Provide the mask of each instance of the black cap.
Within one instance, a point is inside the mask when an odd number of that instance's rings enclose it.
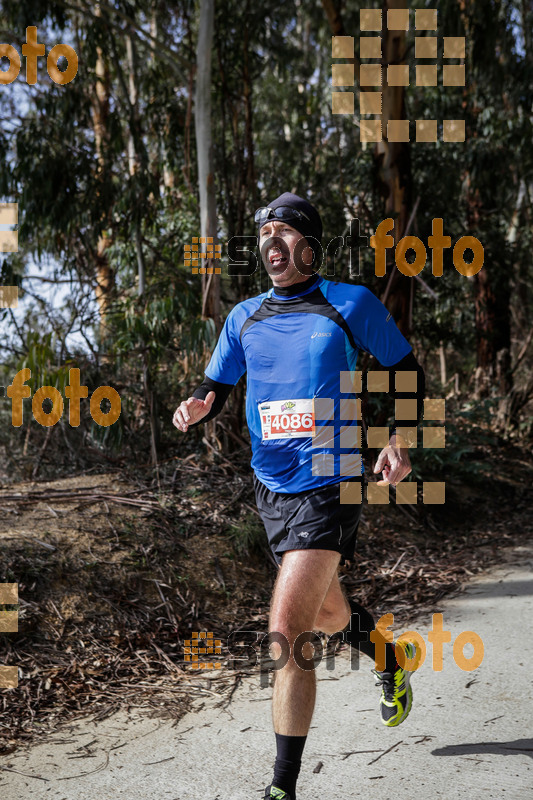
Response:
[[[288,206],[301,212],[307,215],[308,219],[300,217],[287,220],[288,224],[297,230],[305,237],[314,237],[317,241],[309,238],[309,246],[313,249],[314,255],[313,267],[318,268],[320,255],[318,244],[321,240],[322,236],[322,223],[320,215],[314,206],[307,200],[295,194],[289,192],[285,192],[267,205],[270,209],[275,209],[281,206]],[[261,227],[268,221],[276,220],[272,218],[258,225],[258,237]]]

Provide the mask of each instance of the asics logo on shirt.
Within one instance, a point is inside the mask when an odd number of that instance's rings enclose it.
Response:
[[[310,338],[315,339],[313,338],[320,337],[331,337],[333,333],[329,332],[317,332],[315,331],[311,336]]]

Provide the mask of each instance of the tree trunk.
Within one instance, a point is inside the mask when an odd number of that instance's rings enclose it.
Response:
[[[126,49],[128,78],[127,95],[126,100],[129,108],[128,121],[128,169],[133,182],[138,173],[146,168],[147,164],[142,147],[142,134],[138,103],[137,55],[133,30],[129,30],[126,39]],[[153,387],[151,374],[152,364],[148,343],[145,342],[142,370],[144,395],[149,417],[150,429],[151,459],[159,482],[158,459],[158,449],[160,442],[160,432],[157,397]],[[138,207],[134,209],[132,221],[134,228],[134,237],[137,262],[138,284],[137,292],[139,298],[144,294],[146,287],[146,271],[142,240],[141,216],[144,203],[144,192],[139,194]]]
[[[195,126],[197,150],[200,208],[201,237],[206,241],[210,238],[214,246],[217,242],[216,202],[211,125],[211,55],[213,43],[214,21],[214,0],[201,0],[197,50],[197,61],[195,107]],[[215,259],[201,259],[206,270],[202,277],[202,316],[214,319],[217,334],[221,331],[220,318],[220,278],[213,273],[216,265]],[[214,270],[209,274],[208,269]]]
[[[388,142],[387,137],[387,124],[389,120],[401,120],[406,118],[405,103],[405,88],[401,86],[389,86],[387,80],[387,64],[400,64],[405,61],[406,45],[405,31],[401,30],[395,31],[386,29],[387,9],[404,9],[408,7],[406,0],[386,0],[383,4],[382,18],[385,29],[382,33],[383,47],[382,125],[383,139],[375,145],[374,157],[379,167],[379,190],[385,199],[385,216],[394,218],[395,224],[393,233],[395,245],[405,234],[411,200],[411,176],[410,145],[406,142]],[[387,293],[387,305],[402,333],[407,336],[411,333],[410,305],[414,279],[403,275],[396,269],[392,249],[388,253],[387,272],[393,270]]]
[[[141,156],[137,145],[141,140],[139,125],[138,96],[137,85],[137,61],[135,44],[132,31],[126,36],[126,46],[128,69],[128,85],[130,113],[129,118],[128,151],[128,160],[130,176],[134,176],[139,169]],[[135,231],[135,247],[137,259],[138,283],[138,296],[143,296],[146,286],[146,273],[144,257],[142,246],[141,217],[141,208],[135,209],[133,222]],[[139,200],[139,207],[143,205],[141,196]]]
[[[222,178],[228,203],[226,221],[229,240],[244,235],[247,216],[251,208],[255,209],[259,204],[254,162],[253,89],[250,60],[250,0],[246,0],[242,21],[242,45],[240,67],[242,78],[242,94],[236,99],[228,86],[223,58],[224,48],[215,43],[222,89],[220,100]],[[231,452],[243,444],[241,433],[244,421],[244,383],[240,382],[232,392],[227,405],[219,421],[224,432],[224,451]],[[249,278],[244,275],[234,275],[231,282],[231,291],[237,302],[249,296]],[[226,153],[226,137],[228,116],[232,139],[230,151]]]
[[[447,368],[445,346],[441,340],[438,350],[440,371],[440,381],[443,388],[447,385]]]
[[[143,352],[143,364],[142,368],[143,384],[143,390],[150,423],[150,444],[152,465],[155,467],[158,482],[159,484],[158,453],[160,434],[157,397],[153,389],[150,368],[150,362],[149,351]]]
[[[249,44],[249,24],[248,24],[250,5],[250,0],[247,0],[246,7],[245,24],[243,36],[243,84],[245,119],[246,166],[246,190],[244,198],[245,203],[249,192],[254,210],[257,203],[257,191],[254,162],[253,120],[252,87],[250,75],[249,58],[250,47]]]
[[[197,153],[200,211],[201,237],[207,250],[207,240],[210,239],[213,246],[217,243],[217,226],[211,120],[211,54],[213,45],[214,23],[214,0],[201,0],[196,60],[195,127]],[[202,283],[202,317],[213,318],[217,334],[221,332],[220,309],[220,277],[213,273],[218,261],[207,257],[200,262],[205,269],[201,277]],[[216,437],[216,419],[205,425],[205,436],[210,454],[214,452],[214,444],[221,446]]]
[[[378,174],[378,191],[384,197],[386,216],[395,219],[394,237],[395,243],[404,236],[411,200],[411,171],[409,143],[387,142],[387,122],[392,119],[405,119],[404,87],[389,87],[387,81],[387,64],[401,64],[405,59],[405,31],[388,31],[386,24],[388,9],[408,8],[406,0],[384,0],[382,14],[383,25],[382,36],[383,43],[382,52],[383,59],[382,110],[383,141],[376,143],[373,154]],[[388,271],[395,269],[386,290],[387,298],[387,306],[392,313],[401,331],[407,336],[410,332],[410,309],[413,278],[402,275],[395,267],[392,251],[388,251],[389,264]],[[333,36],[342,36],[346,35],[341,14],[334,0],[322,0],[322,5],[327,16]],[[354,74],[360,90],[377,91],[376,87],[366,87],[360,83],[360,61],[356,58],[345,60],[354,64]]]
[[[469,171],[465,176],[464,181],[467,203],[467,226],[469,234],[479,237],[484,247],[484,263],[482,269],[473,277],[476,333],[476,363],[474,394],[477,398],[500,394],[503,399],[496,417],[496,427],[504,428],[503,421],[508,415],[507,398],[512,389],[512,372],[510,366],[511,338],[510,313],[510,276],[512,265],[509,261],[509,246],[506,237],[496,226],[490,228],[490,209],[493,204],[493,194],[495,187],[488,174],[473,178]],[[458,1],[467,44],[466,54],[473,76],[481,68],[476,59],[480,44],[476,24],[471,24],[471,7],[463,0]],[[482,109],[476,105],[468,85],[463,92],[465,109],[467,141],[477,135],[477,117]],[[498,58],[496,43],[494,44],[493,58]]]
[[[105,159],[104,151],[109,141],[109,132],[107,126],[107,122],[109,114],[110,76],[108,64],[101,48],[97,46],[97,58],[95,70],[96,78],[93,95],[91,99],[93,125],[97,158],[97,177],[100,181],[104,181]],[[113,269],[109,265],[106,250],[112,244],[112,240],[104,230],[98,238],[96,254],[96,288],[95,295],[100,314],[99,335],[100,342],[104,340],[106,333],[106,317],[115,285],[115,277]],[[95,16],[101,16],[100,8],[98,4],[95,9]],[[103,214],[103,220],[107,219],[107,215]]]

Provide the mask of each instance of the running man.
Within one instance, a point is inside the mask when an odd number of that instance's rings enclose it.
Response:
[[[314,669],[302,670],[293,658],[293,643],[301,632],[321,631],[329,635],[342,630],[346,641],[375,660],[376,650],[369,633],[376,628],[372,614],[344,594],[336,568],[353,558],[362,504],[363,477],[356,363],[359,350],[370,352],[389,373],[389,391],[394,391],[396,370],[417,373],[416,393],[396,392],[394,397],[415,400],[416,417],[394,423],[388,445],[380,452],[374,472],[382,472],[382,481],[396,485],[412,471],[407,448],[395,431],[397,426],[415,427],[420,419],[425,388],[424,372],[385,306],[366,287],[326,280],[317,273],[322,224],[318,211],[306,200],[288,192],[255,213],[262,259],[274,285],[270,290],[237,304],[229,313],[201,385],[176,409],[172,423],[182,432],[217,415],[240,377],[247,372],[246,415],[251,438],[253,478],[257,504],[278,569],[271,604],[268,630],[283,633],[292,649],[286,665],[275,673],[272,714],[277,750],[272,783],[266,787],[264,799],[296,800],[296,782],[315,703],[316,678]],[[373,671],[381,688],[381,721],[389,727],[402,723],[411,709],[410,672],[399,667],[392,642],[385,644],[385,669]],[[307,641],[302,649],[303,658],[312,658],[313,646]],[[415,656],[415,649],[409,644],[403,646],[407,659]],[[272,653],[281,646],[273,642]]]

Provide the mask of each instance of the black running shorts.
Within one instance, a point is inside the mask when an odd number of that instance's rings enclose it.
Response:
[[[325,549],[339,552],[341,556],[340,565],[353,558],[356,542],[356,535],[363,503],[341,504],[339,499],[340,491],[340,484],[333,484],[308,491],[293,494],[273,492],[260,481],[254,473],[253,478],[257,507],[265,527],[270,547],[277,564],[280,565],[283,552],[296,549]],[[346,480],[362,482],[365,478],[359,477]]]

